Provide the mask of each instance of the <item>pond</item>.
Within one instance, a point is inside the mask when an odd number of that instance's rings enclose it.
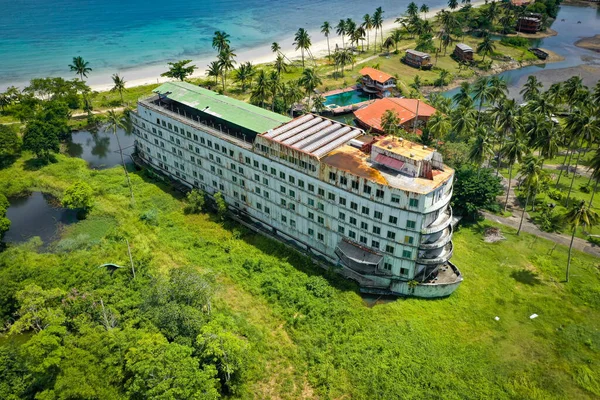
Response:
[[[557,19],[553,23],[551,28],[559,33],[558,35],[542,39],[531,40],[532,46],[539,47],[550,50],[564,57],[563,61],[552,63],[536,65],[503,72],[497,75],[506,80],[509,90],[509,97],[514,98],[519,102],[523,99],[519,92],[529,75],[535,75],[547,88],[550,84],[566,80],[578,71],[558,71],[566,68],[575,67],[583,64],[600,66],[600,54],[575,46],[575,42],[584,37],[589,37],[600,33],[600,9],[588,7],[561,6]],[[447,97],[451,97],[460,90],[456,88],[442,93]]]
[[[100,131],[96,133],[88,131],[77,131],[73,132],[71,141],[67,142],[67,152],[70,156],[81,158],[87,161],[90,167],[96,169],[110,168],[121,163],[118,144],[115,135],[111,132]],[[133,152],[135,138],[133,134],[126,133],[122,128],[117,131],[126,164],[132,164],[130,156]]]
[[[77,222],[77,211],[63,208],[57,205],[57,201],[53,196],[39,192],[34,192],[26,197],[9,198],[10,205],[7,210],[7,217],[11,222],[10,228],[6,233],[4,237],[4,242],[9,243],[21,243],[30,239],[35,236],[39,236],[46,246],[52,242],[56,238],[59,231],[62,226],[71,224]]]

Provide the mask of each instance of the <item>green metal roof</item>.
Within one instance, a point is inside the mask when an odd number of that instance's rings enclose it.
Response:
[[[257,133],[263,133],[268,131],[290,121],[290,118],[217,93],[185,82],[168,82],[155,89],[154,92],[164,95],[170,99],[244,128]]]

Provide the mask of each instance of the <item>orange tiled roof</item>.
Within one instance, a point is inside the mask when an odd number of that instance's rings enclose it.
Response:
[[[373,68],[369,67],[364,67],[358,72],[363,76],[369,76],[372,80],[383,84],[384,83],[390,79],[394,77],[393,76]]]
[[[414,99],[385,98],[376,100],[372,103],[354,112],[354,116],[365,126],[369,126],[377,131],[382,132],[381,119],[386,110],[395,110],[400,120],[401,125],[415,118],[418,104],[418,112],[420,117],[431,117],[437,110],[425,102]]]

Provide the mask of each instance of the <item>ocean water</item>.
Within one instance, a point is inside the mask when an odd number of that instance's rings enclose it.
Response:
[[[82,56],[94,68],[87,82],[91,84],[105,83],[112,73],[119,72],[127,79],[145,77],[140,70],[146,68],[145,75],[152,76],[165,69],[166,62],[186,58],[202,60],[215,56],[211,46],[213,32],[221,29],[231,35],[231,43],[238,53],[277,41],[286,49],[292,46],[294,32],[300,27],[308,29],[315,41],[320,38],[319,27],[325,19],[334,25],[342,18],[352,18],[357,22],[366,13],[371,14],[379,5],[384,9],[384,19],[395,18],[405,11],[410,0],[381,0],[374,2],[355,0],[183,0],[0,0],[0,89],[12,84],[22,85],[33,77],[54,76],[73,77],[68,67],[74,56]],[[431,9],[446,5],[444,0],[435,0],[426,2]]]

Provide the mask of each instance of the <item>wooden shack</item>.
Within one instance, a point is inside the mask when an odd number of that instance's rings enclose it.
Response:
[[[455,47],[453,54],[454,54],[457,59],[463,61],[468,62],[473,61],[474,57],[474,50],[469,46],[463,43],[458,43]]]
[[[536,33],[541,30],[541,26],[542,22],[540,14],[529,14],[531,15],[524,16],[519,18],[517,24],[516,30],[520,32],[527,33]]]
[[[405,51],[406,53],[402,60],[404,63],[413,67],[421,69],[431,69],[432,65],[430,55],[426,53],[415,50],[410,49]]]

